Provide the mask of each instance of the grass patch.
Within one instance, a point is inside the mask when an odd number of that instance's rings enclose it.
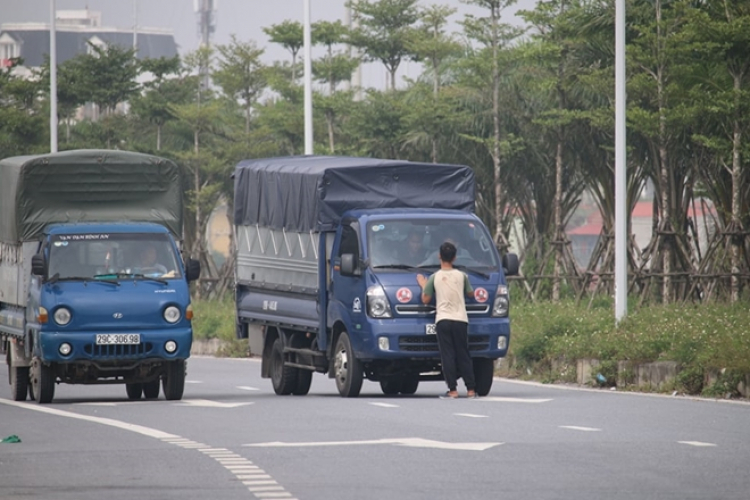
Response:
[[[247,340],[237,340],[236,335],[234,300],[230,297],[222,300],[209,301],[199,300],[193,302],[194,315],[193,324],[194,340],[208,340],[216,338],[222,341],[222,346],[217,353],[217,356],[230,357],[248,357],[248,349]]]
[[[595,358],[608,368],[606,375],[608,382],[616,377],[616,362],[646,363],[657,361],[676,361],[681,369],[676,384],[680,389],[692,394],[736,393],[736,381],[750,371],[750,336],[745,325],[750,324],[750,309],[747,304],[675,305],[664,306],[652,305],[631,312],[616,328],[612,303],[601,301],[591,308],[570,301],[557,303],[515,303],[511,313],[512,337],[506,366],[511,367],[506,374],[535,379],[538,373],[549,373],[549,366],[561,360],[573,365],[578,359]],[[704,387],[705,374],[712,370],[730,374],[708,387]]]

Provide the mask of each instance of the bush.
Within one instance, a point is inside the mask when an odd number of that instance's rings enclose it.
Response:
[[[750,337],[746,325],[750,324],[750,312],[746,304],[724,305],[650,305],[633,311],[616,327],[612,304],[602,301],[590,309],[586,305],[568,301],[557,303],[530,303],[521,301],[514,304],[511,314],[512,338],[507,363],[516,369],[515,375],[534,373],[537,378],[545,377],[551,363],[561,360],[573,365],[578,359],[594,358],[607,367],[615,367],[618,361],[641,363],[657,361],[676,361],[682,369],[675,384],[681,389],[693,394],[709,391],[713,393],[736,393],[735,379],[741,374],[750,373]],[[703,388],[703,374],[709,370],[725,370],[732,375],[708,388]],[[609,381],[617,375],[615,368],[605,375]]]
[[[207,301],[199,300],[193,302],[194,315],[193,324],[194,338],[200,340],[218,339],[222,341],[222,346],[217,353],[218,356],[233,357],[243,357],[248,355],[248,346],[246,340],[238,340],[236,336],[234,300],[230,297],[222,300]]]

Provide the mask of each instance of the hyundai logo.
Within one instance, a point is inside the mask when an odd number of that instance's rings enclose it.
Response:
[[[123,316],[123,314],[119,312],[117,312],[113,314],[113,318],[116,319],[121,319]]]

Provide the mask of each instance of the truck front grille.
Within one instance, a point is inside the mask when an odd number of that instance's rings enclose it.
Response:
[[[150,353],[153,347],[152,343],[139,343],[141,344],[125,345],[105,345],[87,344],[84,348],[85,352],[95,358],[116,358],[139,357],[144,355]]]
[[[403,336],[399,337],[399,350],[413,352],[438,352],[437,336],[433,335],[423,335],[421,336]],[[469,335],[469,351],[480,351],[489,349],[489,335]]]

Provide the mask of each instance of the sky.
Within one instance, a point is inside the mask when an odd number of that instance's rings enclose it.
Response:
[[[102,26],[132,30],[136,19],[139,26],[172,30],[181,55],[196,50],[199,45],[198,20],[196,9],[199,0],[56,0],[56,10],[78,10],[87,9],[102,12]],[[265,50],[264,61],[290,60],[292,56],[280,46],[270,43],[262,28],[290,20],[303,21],[304,0],[214,0],[217,10],[215,14],[216,30],[211,44],[227,44],[234,33],[240,41],[253,40]],[[50,23],[50,0],[0,0],[0,23],[33,22]],[[311,22],[345,20],[345,0],[311,0]],[[465,4],[459,0],[420,0],[419,5],[440,4],[455,8],[458,12],[451,17],[450,31],[459,31],[457,23],[466,14],[483,15],[483,11],[477,7]],[[382,65],[371,64],[364,67],[362,77],[364,86],[382,87],[388,77]],[[532,9],[537,0],[518,0],[516,4],[503,13],[505,22],[516,24],[522,23],[512,14],[519,9]],[[415,78],[421,73],[421,64],[404,62],[399,75]]]

